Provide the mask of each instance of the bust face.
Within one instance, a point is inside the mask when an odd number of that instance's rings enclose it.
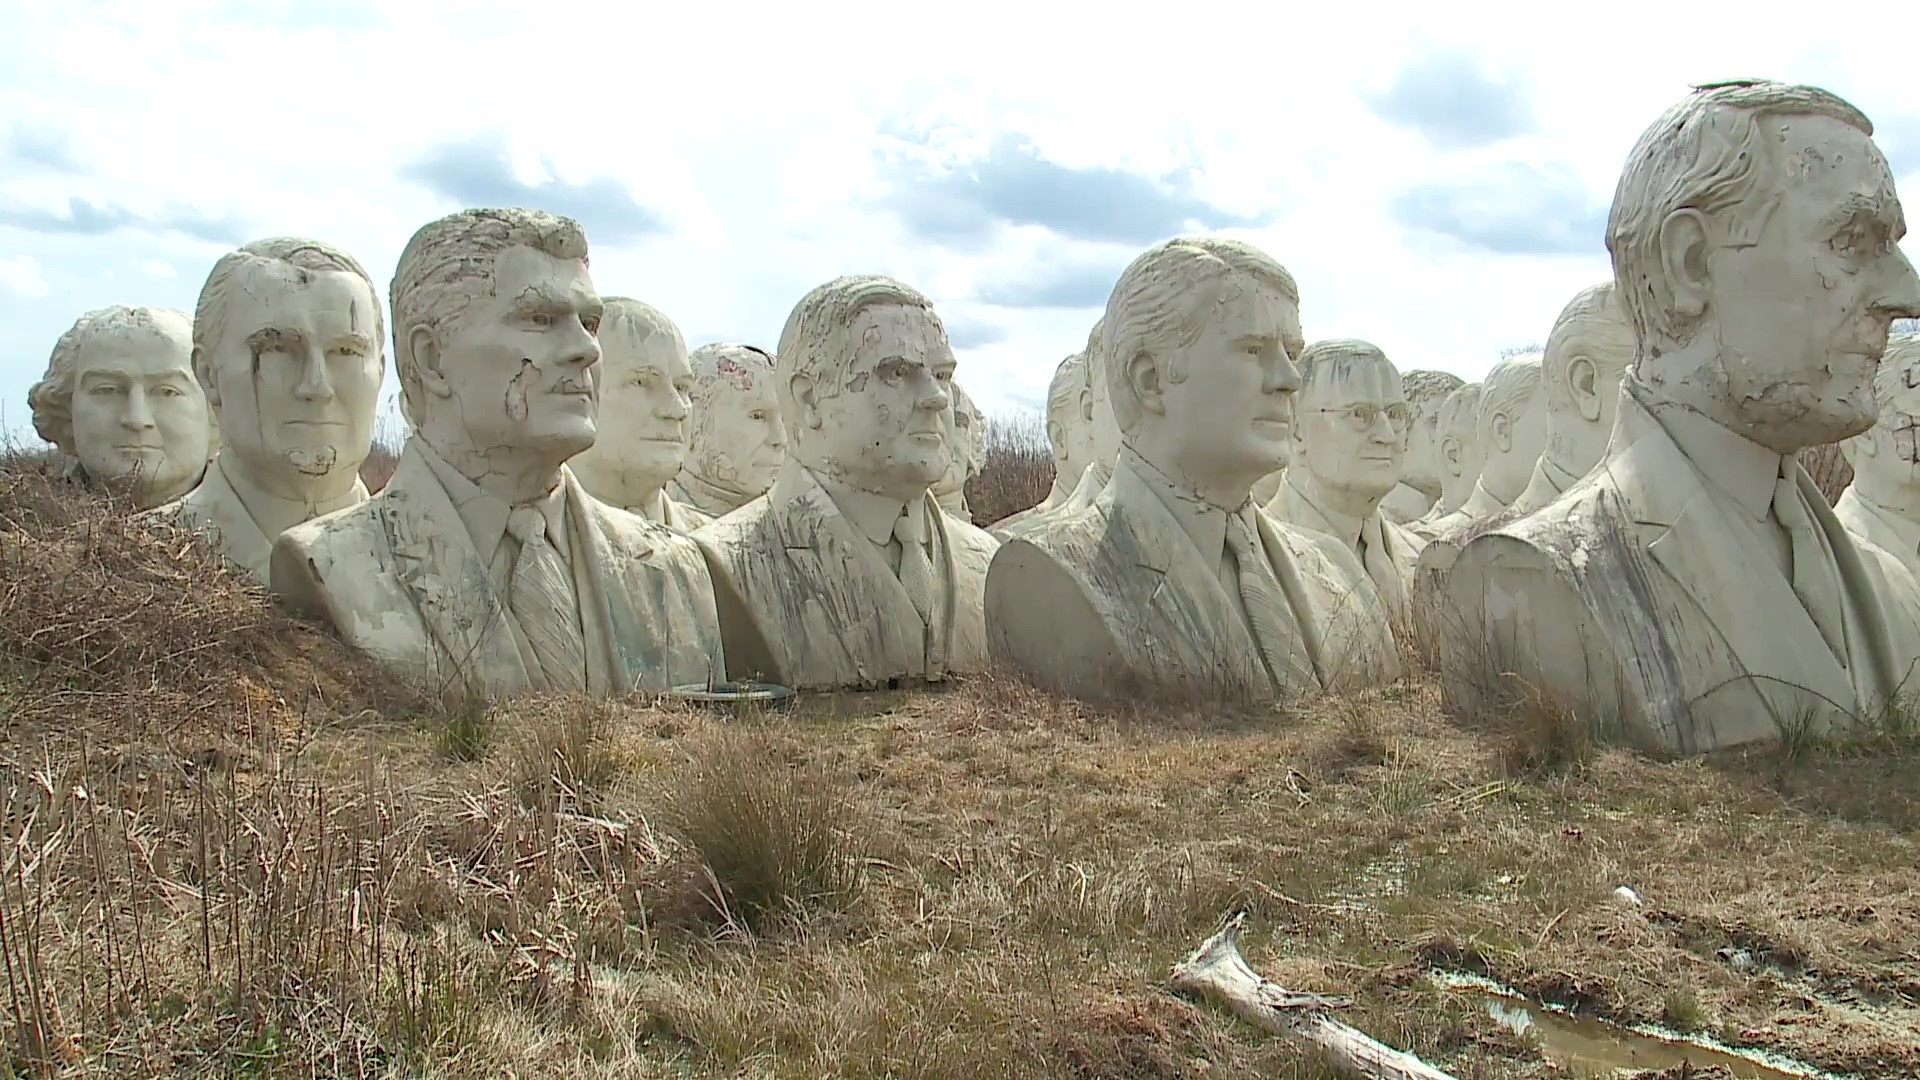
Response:
[[[100,334],[88,341],[74,358],[72,407],[74,449],[89,477],[107,481],[125,480],[137,471],[141,481],[138,504],[145,508],[177,497],[194,484],[205,469],[209,448],[209,406],[191,368],[191,326],[182,317],[158,327]]]
[[[964,447],[949,445],[949,389],[956,363],[939,322],[923,309],[897,304],[877,304],[859,312],[852,320],[845,339],[855,350],[839,392],[816,388],[813,429],[807,433],[808,461],[856,488],[904,500],[919,497],[944,475],[953,454],[964,455]]]
[[[1544,394],[1538,390],[1517,407],[1518,412],[1507,417],[1505,441],[1482,439],[1483,462],[1480,482],[1492,494],[1505,500],[1515,499],[1531,480],[1532,474],[1546,446],[1548,425]]]
[[[673,333],[657,332],[641,336],[637,322],[620,314],[617,305],[603,319],[600,332],[601,360],[599,375],[601,425],[592,446],[579,456],[582,461],[611,472],[637,486],[661,487],[680,471],[687,452],[687,430],[693,374],[683,343]]]
[[[427,410],[454,409],[474,449],[498,448],[500,456],[532,454],[564,460],[584,450],[595,441],[599,403],[598,366],[602,351],[596,339],[603,308],[583,261],[559,259],[522,244],[500,251],[494,261],[491,290],[477,290],[464,312],[443,330],[438,367],[445,380],[445,399],[428,395]]]
[[[771,373],[722,357],[716,361],[718,379],[701,405],[707,415],[696,422],[696,438],[690,449],[689,468],[703,479],[753,498],[771,488],[785,456],[786,430],[780,414]]]
[[[932,489],[937,496],[962,490],[967,480],[978,474],[984,462],[985,450],[984,418],[956,383],[949,388],[948,432],[952,451],[948,468]]]
[[[281,498],[302,499],[349,481],[368,454],[383,367],[379,344],[374,340],[376,300],[364,279],[350,272],[313,272],[302,285],[298,273],[281,263],[240,267],[232,282],[219,339],[199,361],[213,378],[224,451],[241,459],[250,478]]]
[[[1883,362],[1897,369],[1881,373],[1882,386],[1891,386],[1890,398],[1880,403],[1878,420],[1870,430],[1854,440],[1849,458],[1856,472],[1855,482],[1865,492],[1884,496],[1920,494],[1920,342],[1910,342],[1903,347],[1890,351]]]
[[[1166,425],[1172,441],[1179,446],[1179,462],[1152,462],[1163,469],[1170,465],[1195,480],[1237,488],[1243,476],[1246,488],[1287,461],[1295,416],[1295,397],[1301,377],[1292,357],[1301,337],[1297,305],[1275,289],[1241,274],[1201,285],[1209,294],[1194,309],[1209,313],[1199,335],[1180,358],[1186,377],[1178,382],[1167,379],[1167,358],[1157,359],[1164,414],[1156,420]],[[1142,416],[1142,424],[1155,423],[1156,417]]]
[[[1751,245],[1721,244],[1709,253],[1710,289],[1706,317],[1696,332],[1716,334],[1734,414],[1759,440],[1780,451],[1828,443],[1868,429],[1877,411],[1870,382],[1887,343],[1890,321],[1920,308],[1920,281],[1896,243],[1905,232],[1904,216],[1887,163],[1869,136],[1834,118],[1766,117],[1760,121],[1774,159],[1766,190],[1748,197],[1776,199]]]
[[[1408,443],[1402,467],[1402,479],[1411,486],[1430,495],[1437,495],[1441,490],[1443,479],[1441,456],[1440,406],[1444,400],[1444,394],[1429,395],[1418,407],[1409,402],[1411,421],[1408,430]]]
[[[1621,382],[1635,355],[1636,343],[1630,326],[1621,318],[1587,316],[1580,326],[1553,344],[1568,355],[1549,365],[1547,377],[1552,378],[1562,371],[1569,384],[1563,408],[1572,408],[1569,414],[1549,417],[1549,440],[1558,463],[1580,475],[1590,469],[1604,456],[1618,410]]]
[[[1302,395],[1294,456],[1294,468],[1303,464],[1323,490],[1349,492],[1360,498],[1379,500],[1398,484],[1407,454],[1410,413],[1399,373],[1386,361],[1365,359],[1350,361],[1343,370],[1331,370],[1318,376]]]

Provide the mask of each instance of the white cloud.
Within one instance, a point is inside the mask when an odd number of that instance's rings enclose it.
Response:
[[[29,256],[0,257],[0,286],[29,300],[37,300],[47,297],[50,291],[43,277],[37,260]]]
[[[887,271],[918,285],[965,331],[959,378],[989,411],[1040,399],[1057,361],[1082,344],[1096,309],[1025,306],[1037,298],[1085,295],[1087,276],[1121,268],[1139,246],[1073,238],[1036,224],[994,226],[992,217],[1083,222],[1161,190],[1155,214],[1262,224],[1224,230],[1266,246],[1300,279],[1307,335],[1374,339],[1405,367],[1434,366],[1477,377],[1505,346],[1538,341],[1570,294],[1610,273],[1599,243],[1561,254],[1501,254],[1403,224],[1395,202],[1423,185],[1494,191],[1535,167],[1557,184],[1536,213],[1604,212],[1621,158],[1639,131],[1690,83],[1745,73],[1816,82],[1849,96],[1879,121],[1911,187],[1920,184],[1920,87],[1895,63],[1862,64],[1851,47],[1867,29],[1907,17],[1893,3],[1850,6],[1845,21],[1726,20],[1669,3],[1615,2],[1579,23],[1546,21],[1538,4],[1485,3],[1470,21],[1433,5],[1187,3],[1151,19],[1102,18],[1076,6],[997,0],[854,15],[813,7],[546,3],[533,26],[519,0],[299,3],[294,0],[72,0],[60,5],[16,5],[0,16],[0,110],[30,153],[0,165],[0,210],[67,217],[81,199],[99,234],[1,227],[0,324],[0,401],[20,402],[53,340],[82,310],[118,301],[189,308],[225,233],[314,235],[347,247],[383,280],[415,227],[457,205],[407,177],[423,160],[464,141],[504,147],[510,177],[627,195],[668,231],[594,245],[594,278],[604,291],[643,297],[673,315],[693,344],[725,337],[773,345],[790,306],[810,286],[844,272]],[[1456,125],[1439,141],[1383,119],[1369,103],[1430,59],[1449,55],[1528,99],[1491,131]],[[905,189],[921,213],[901,215],[901,185],[959,170],[970,202],[925,203],[942,189],[927,179]],[[1488,222],[1486,199],[1445,204],[1467,215],[1484,237],[1528,222]],[[1020,143],[1060,171],[1026,168],[995,150]],[[947,224],[944,243],[927,237],[928,222]]]

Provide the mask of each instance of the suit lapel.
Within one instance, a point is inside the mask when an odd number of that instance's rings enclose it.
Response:
[[[410,443],[384,492],[382,516],[395,561],[396,575],[412,598],[427,628],[457,672],[487,672],[481,680],[496,692],[509,693],[530,688],[531,682],[505,609],[492,591],[487,572],[447,494],[420,453]]]
[[[846,520],[823,487],[795,462],[792,483],[772,507],[789,565],[796,571],[794,588],[805,588],[819,595],[841,595],[878,600],[880,610],[860,612],[838,621],[835,630],[845,660],[863,680],[892,677],[886,673],[923,673],[926,659],[924,625],[897,577],[876,552],[875,546]],[[822,649],[824,642],[782,643],[780,649],[812,651]],[[870,668],[869,660],[881,665],[877,673]]]
[[[582,489],[571,471],[562,467],[563,482],[566,486],[574,578],[587,647],[589,691],[602,695],[623,695],[634,689],[634,670],[665,670],[664,658],[627,657],[629,645],[656,640],[658,622],[639,609],[658,592],[659,583],[649,579],[654,572],[642,562],[652,546],[638,547],[605,522],[605,507]]]
[[[1833,554],[1841,589],[1846,650],[1854,684],[1862,691],[1861,698],[1870,704],[1894,693],[1905,676],[1894,660],[1888,607],[1867,571],[1864,559],[1814,483],[1797,461],[1794,467],[1796,483],[1814,523]]]

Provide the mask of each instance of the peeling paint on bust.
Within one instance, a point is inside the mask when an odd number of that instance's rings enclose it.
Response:
[[[870,372],[860,372],[850,377],[846,384],[846,391],[853,393],[860,393],[864,391],[871,374]]]
[[[518,421],[526,418],[529,410],[527,398],[527,383],[531,380],[537,380],[539,371],[534,361],[528,358],[523,358],[521,371],[509,382],[505,393],[504,402],[505,413],[510,419]]]
[[[716,363],[716,371],[737,389],[743,392],[750,391],[755,384],[752,372],[746,366],[727,358],[721,358]]]
[[[295,470],[304,475],[320,477],[326,476],[332,472],[338,460],[338,450],[334,445],[328,444],[312,451],[295,448],[287,452],[286,459]]]

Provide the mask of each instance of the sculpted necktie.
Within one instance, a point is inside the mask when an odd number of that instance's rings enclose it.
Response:
[[[1312,688],[1311,683],[1317,681],[1304,657],[1304,646],[1299,640],[1291,606],[1266,557],[1256,530],[1245,514],[1228,514],[1226,539],[1235,561],[1241,597],[1251,624],[1259,651],[1276,692],[1280,694]]]
[[[1843,668],[1847,665],[1842,609],[1841,582],[1836,568],[1829,560],[1814,524],[1801,501],[1794,478],[1782,475],[1777,481],[1773,505],[1774,516],[1785,529],[1790,539],[1793,589]]]
[[[515,506],[508,519],[508,532],[521,544],[510,578],[509,605],[542,670],[536,674],[536,684],[558,691],[585,689],[585,648],[571,572],[547,536],[546,519],[536,506]]]
[[[1392,616],[1399,617],[1407,611],[1406,587],[1399,569],[1392,560],[1380,518],[1377,513],[1363,521],[1360,539],[1363,566]]]
[[[898,576],[923,624],[931,625],[934,605],[934,571],[922,535],[921,521],[914,515],[908,512],[895,520],[893,533],[900,546],[900,560]]]

